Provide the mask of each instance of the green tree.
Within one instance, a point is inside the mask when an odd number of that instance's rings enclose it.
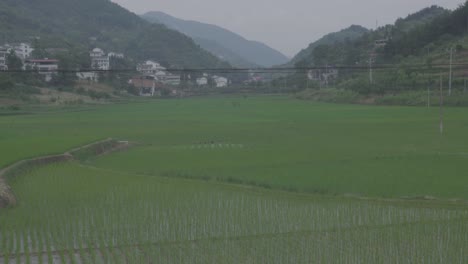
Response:
[[[39,59],[45,58],[49,56],[48,55],[44,48],[41,44],[39,39],[35,38],[32,44],[32,48],[34,49],[31,55],[32,55],[32,58]]]
[[[22,70],[23,66],[23,64],[20,58],[18,58],[13,50],[7,55],[7,65],[9,70],[13,70],[15,71]]]

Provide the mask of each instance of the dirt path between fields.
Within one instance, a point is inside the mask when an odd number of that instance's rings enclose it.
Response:
[[[127,141],[120,141],[110,138],[103,140],[75,148],[59,155],[50,155],[29,159],[25,159],[17,162],[0,170],[0,209],[16,205],[17,201],[13,192],[6,179],[15,177],[35,167],[48,165],[49,164],[58,163],[73,160],[81,160],[92,157],[103,155],[128,148],[131,144]]]

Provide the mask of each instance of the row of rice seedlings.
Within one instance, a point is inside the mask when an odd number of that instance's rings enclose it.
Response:
[[[142,181],[125,185],[116,185],[111,188],[103,186],[102,192],[98,196],[77,194],[76,199],[83,199],[83,205],[70,207],[67,202],[74,198],[68,194],[66,201],[53,201],[44,194],[26,206],[27,214],[35,215],[35,222],[26,221],[22,214],[2,215],[0,219],[0,234],[3,240],[5,236],[8,244],[15,244],[4,251],[15,253],[19,262],[26,251],[35,251],[28,245],[29,230],[50,230],[44,234],[49,261],[58,256],[61,262],[72,261],[79,262],[74,253],[80,246],[78,241],[81,236],[85,240],[93,262],[115,262],[117,258],[116,248],[126,246],[130,248],[144,245],[189,242],[196,244],[200,241],[224,238],[234,239],[243,237],[272,236],[284,234],[293,238],[300,234],[313,234],[319,232],[335,233],[344,238],[332,243],[334,248],[338,247],[343,254],[343,261],[347,258],[356,260],[349,250],[354,244],[362,245],[359,240],[370,240],[365,236],[361,236],[356,232],[346,240],[346,235],[352,230],[368,229],[383,230],[389,229],[394,236],[388,240],[388,248],[398,248],[401,229],[414,236],[413,246],[416,252],[448,258],[440,253],[434,252],[434,246],[452,251],[453,255],[464,255],[458,249],[468,244],[468,237],[459,234],[466,234],[466,226],[460,225],[459,221],[468,219],[467,208],[451,209],[411,206],[398,206],[391,203],[377,203],[365,201],[352,201],[321,199],[299,199],[252,193],[232,189],[214,188],[193,184],[190,188],[173,180],[163,184],[155,182]],[[429,224],[438,224],[449,227],[450,237],[441,236],[442,244],[438,244],[429,239],[427,248],[417,240],[425,237],[425,233],[434,232],[434,228]],[[61,190],[66,190],[69,183],[55,177],[45,183]],[[413,232],[417,226],[425,226],[425,232]],[[366,244],[357,250],[363,252],[373,244]],[[141,259],[142,252],[133,255]],[[8,235],[8,230],[14,230],[13,235]],[[288,254],[277,252],[289,258]],[[382,250],[381,256],[388,251]],[[29,188],[35,187],[24,184]]]
[[[462,251],[467,240],[459,240],[454,243],[438,235],[429,234],[429,240],[422,239],[428,231],[433,231],[440,228],[442,232],[447,230],[445,225],[424,225],[419,228],[403,228],[397,227],[386,230],[377,229],[341,230],[311,234],[304,233],[292,234],[284,234],[268,237],[255,237],[238,239],[208,240],[193,242],[169,243],[145,248],[144,255],[156,263],[464,263],[468,255]],[[391,238],[396,235],[402,238],[401,243],[395,243]],[[134,254],[139,249],[129,248],[130,254]],[[457,231],[466,231],[466,223],[464,227]],[[433,249],[438,247],[442,248],[439,252]]]
[[[352,244],[356,244],[356,238],[361,239],[358,235],[354,234],[352,237],[348,238],[346,237],[346,233],[341,232],[343,233],[340,233],[340,240],[343,241],[348,241],[346,240],[353,241],[349,243]],[[455,232],[455,236],[457,234],[466,234],[466,227],[464,230],[454,230],[457,226],[458,225],[453,225],[452,226],[450,222],[445,223],[450,227],[451,227],[452,231],[448,234]],[[421,234],[416,234],[414,237],[416,240],[413,241],[414,245],[416,249],[420,248],[420,245],[417,245],[416,241],[421,239]],[[106,241],[105,239],[106,234],[104,232],[98,235],[101,237],[101,241]],[[436,239],[436,240],[441,241],[449,241],[449,239],[445,239],[441,237]],[[103,250],[106,250],[108,243],[104,242],[100,243],[105,246]],[[468,239],[466,236],[460,240],[465,243]],[[367,245],[361,249],[360,250],[364,250],[365,251],[368,246],[372,246],[372,244],[368,245]],[[339,247],[342,252],[344,250],[341,248],[347,248],[342,245]],[[349,256],[345,258],[347,258],[351,256],[351,254],[346,252],[345,256]],[[104,258],[106,263],[112,262],[108,259]],[[449,248],[447,245],[442,252],[444,252]],[[397,224],[396,228],[401,228],[405,226],[398,226]],[[423,233],[429,232],[427,231],[432,232],[432,230],[427,230]],[[351,250],[359,252],[360,251],[355,249]],[[365,240],[369,240],[369,238],[362,238]],[[64,261],[63,256],[60,260]],[[107,240],[108,242],[110,238],[108,236]],[[394,238],[391,240],[396,242]],[[396,235],[399,232],[395,232]],[[418,250],[414,250],[415,253]],[[343,261],[345,260],[343,259],[339,259]],[[100,248],[101,248],[102,251],[102,245]],[[393,244],[389,244],[390,246]],[[431,248],[429,250],[433,248],[431,246]],[[443,257],[444,259],[447,257]],[[426,253],[423,254],[427,254],[427,251]],[[395,243],[398,244],[400,243]],[[455,254],[458,255],[460,254]],[[115,257],[114,260],[115,262]],[[341,262],[344,263],[346,262]]]

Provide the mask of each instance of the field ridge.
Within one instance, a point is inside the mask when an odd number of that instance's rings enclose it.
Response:
[[[14,177],[33,167],[49,165],[50,164],[73,160],[74,159],[82,159],[89,156],[97,156],[107,154],[119,150],[124,149],[131,144],[127,141],[119,141],[108,137],[107,139],[84,145],[70,150],[58,155],[47,155],[29,159],[24,159],[16,162],[0,170],[0,209],[16,205],[17,201],[14,193],[8,183],[7,179]]]
[[[180,177],[168,176],[164,174],[159,175],[140,173],[132,173],[94,166],[89,164],[80,164],[81,167],[103,172],[109,172],[124,175],[130,175],[142,177],[157,177],[163,179],[175,179],[190,182],[208,182],[220,186],[238,188],[251,191],[256,193],[261,192],[275,193],[277,194],[281,193],[290,195],[293,194],[299,197],[303,197],[305,198],[313,196],[341,199],[343,198],[361,201],[379,202],[386,203],[417,203],[419,206],[422,203],[433,206],[433,205],[440,204],[445,206],[449,205],[458,206],[464,206],[468,205],[468,200],[457,198],[445,199],[427,195],[421,196],[405,196],[390,198],[392,197],[374,197],[355,194],[349,194],[345,193],[341,194],[320,194],[312,192],[300,191],[293,191],[282,188],[265,187],[258,184],[251,184],[247,182],[235,182],[219,178],[211,179],[207,179],[199,177]]]

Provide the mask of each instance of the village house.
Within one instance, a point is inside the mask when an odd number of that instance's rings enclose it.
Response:
[[[91,68],[97,70],[103,70],[105,71],[110,69],[110,61],[108,56],[106,56],[103,50],[99,48],[95,48],[90,52],[91,62]]]
[[[109,52],[107,56],[110,58],[118,58],[123,59],[125,57],[123,53]]]
[[[143,75],[149,76],[153,76],[156,80],[163,84],[171,86],[179,86],[181,82],[181,78],[180,75],[170,74],[172,73],[167,72],[167,69],[159,64],[160,63],[153,61],[149,60],[137,65],[137,71]]]
[[[57,74],[58,68],[58,60],[45,58],[46,59],[34,59],[26,60],[25,63],[24,68],[27,69],[37,70],[37,72],[45,77],[45,81],[48,82],[52,80],[53,75]]]
[[[163,73],[165,74],[166,68],[162,66],[159,63],[149,60],[137,65],[137,71],[144,75],[155,75]]]
[[[375,47],[380,48],[380,47],[384,47],[388,44],[389,40],[390,39],[386,38],[384,39],[380,39],[375,41]]]
[[[78,72],[76,75],[79,81],[97,82],[99,81],[99,77],[98,73],[94,72]]]
[[[339,72],[338,69],[332,67],[328,67],[325,69],[318,69],[310,70],[307,75],[308,79],[310,80],[319,82],[321,84],[327,84],[331,81],[336,80],[338,77]]]
[[[7,58],[8,52],[6,48],[0,47],[0,71],[3,71],[8,70],[7,62]]]
[[[158,83],[154,76],[144,75],[140,76],[136,76],[129,80],[129,84],[133,86],[138,89],[139,89],[139,95],[142,96],[147,96],[147,97],[155,95],[156,89],[161,87],[160,83]]]
[[[200,86],[204,86],[208,85],[208,78],[204,76],[203,77],[197,78],[196,81],[197,85]]]
[[[0,46],[0,50],[6,51],[7,55],[8,54],[12,51],[14,52],[16,56],[22,60],[23,62],[31,57],[32,53],[35,50],[29,45],[31,44],[24,43],[20,43],[18,44],[5,44],[4,46]]]
[[[228,79],[224,77],[218,76],[214,76],[212,77],[214,82],[214,83],[217,88],[220,88],[227,87],[229,83]]]
[[[30,44],[24,43],[20,43],[18,44],[14,44],[12,47],[17,57],[18,57],[23,61],[24,61],[30,58],[32,53],[34,50],[31,46]]]
[[[174,86],[179,86],[181,83],[181,79],[180,75],[176,75],[168,73],[169,74],[166,74],[162,80],[160,78],[159,80],[163,83],[167,85]]]

